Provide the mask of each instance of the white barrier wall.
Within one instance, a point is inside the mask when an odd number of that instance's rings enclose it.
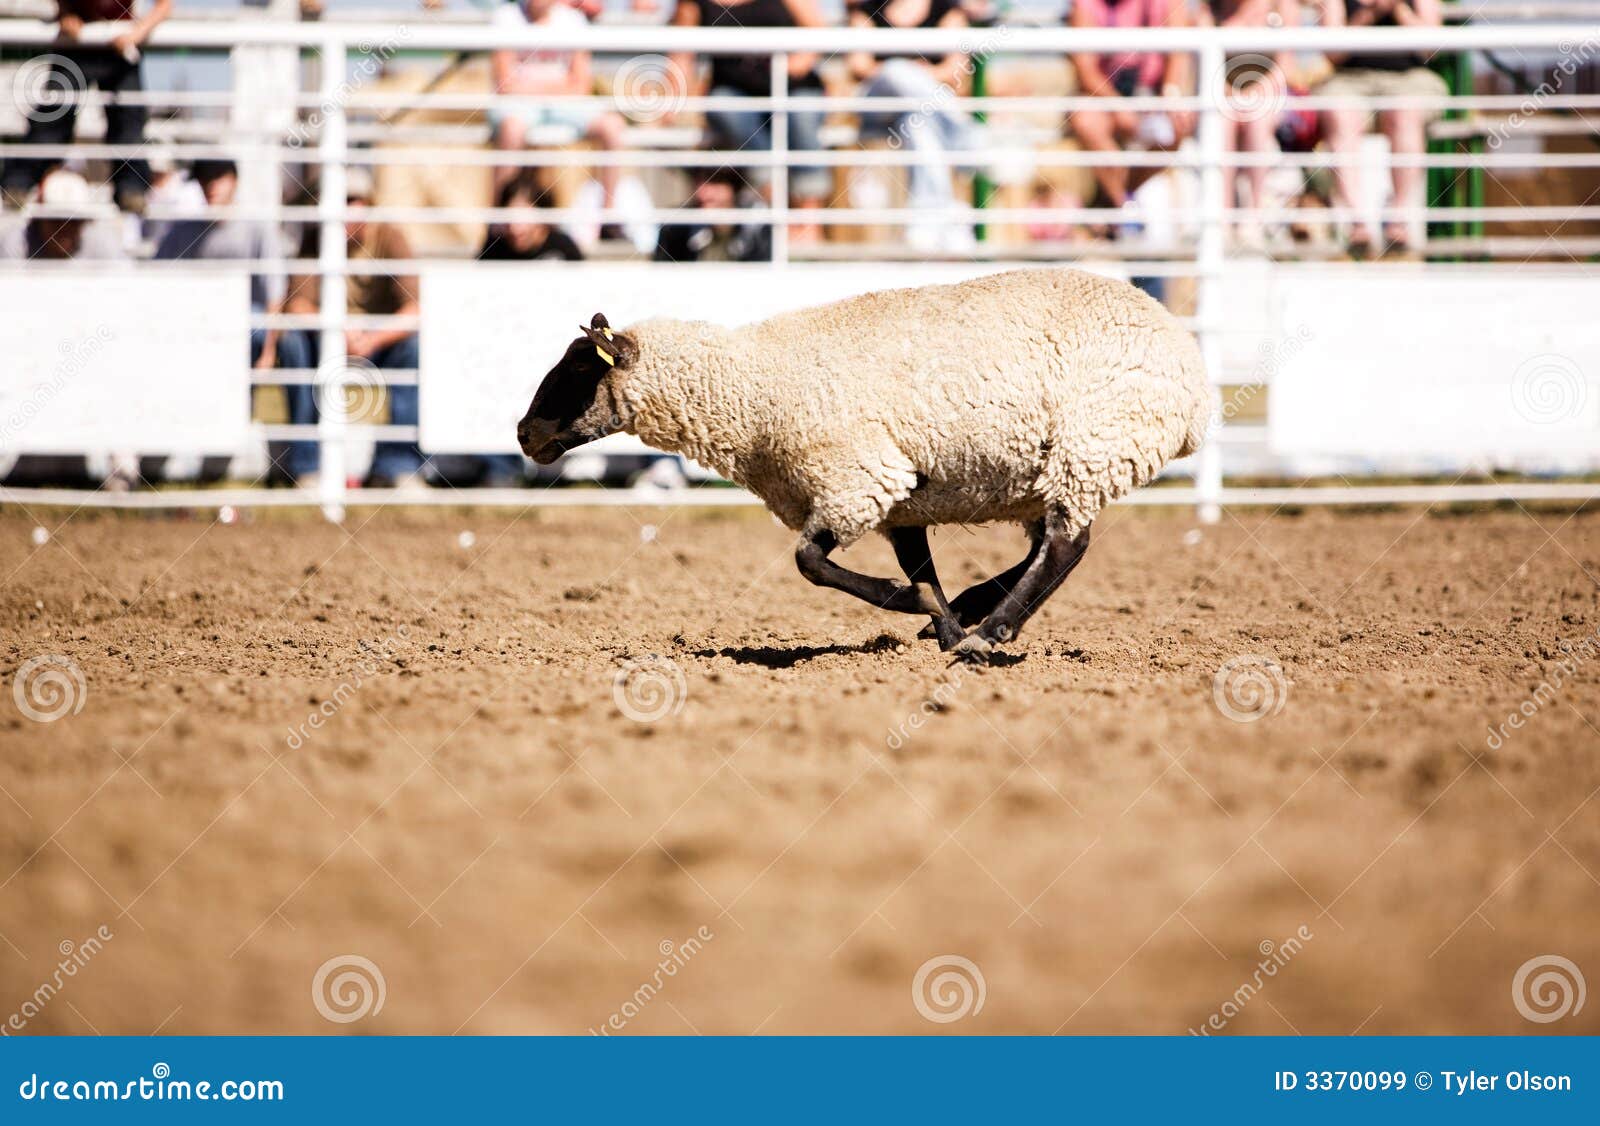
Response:
[[[542,378],[597,310],[619,327],[653,316],[705,320],[732,326],[760,320],[775,314],[877,290],[958,281],[1016,267],[1003,264],[794,264],[779,270],[764,264],[574,264],[557,262],[522,264],[483,263],[426,269],[421,276],[421,443],[429,451],[478,453],[516,452],[515,429]]]
[[[247,273],[141,272],[131,268],[0,274],[0,454],[166,453],[231,454],[244,449],[250,433],[249,291]]]
[[[1414,274],[1356,275],[1353,270],[1318,276],[1285,274],[1276,282],[1279,332],[1269,403],[1270,442],[1274,453],[1355,456],[1381,461],[1429,459],[1458,464],[1600,463],[1600,278],[1417,270]]]

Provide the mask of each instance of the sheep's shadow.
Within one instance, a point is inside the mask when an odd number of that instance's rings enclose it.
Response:
[[[899,651],[909,644],[898,638],[885,634],[865,642],[854,644],[775,646],[736,646],[717,649],[706,648],[695,651],[695,656],[707,658],[719,656],[728,658],[740,664],[748,664],[777,669],[786,669],[820,657],[834,655],[864,655]]]
[[[914,647],[916,643],[884,634],[865,642],[853,644],[775,646],[737,646],[714,649],[704,648],[695,651],[695,656],[705,658],[721,656],[739,663],[775,669],[788,669],[820,657],[836,655],[870,655],[884,653],[895,653]],[[993,653],[989,662],[994,667],[1009,667],[1025,660],[1027,654]]]

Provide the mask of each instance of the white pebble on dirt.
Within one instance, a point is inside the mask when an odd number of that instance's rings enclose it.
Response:
[[[32,531],[31,539],[34,546],[43,546],[48,542],[50,535],[47,529],[42,526],[36,526]]]
[[[458,545],[461,549],[466,550],[470,549],[476,544],[476,535],[471,531],[461,531],[457,538]]]

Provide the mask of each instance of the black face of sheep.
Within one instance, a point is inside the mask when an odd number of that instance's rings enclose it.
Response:
[[[621,425],[612,413],[595,409],[603,385],[614,370],[628,366],[638,354],[635,344],[624,334],[612,331],[604,315],[596,313],[588,327],[579,326],[581,334],[542,381],[524,418],[518,423],[518,441],[525,454],[541,464],[548,464],[565,452],[616,431]]]

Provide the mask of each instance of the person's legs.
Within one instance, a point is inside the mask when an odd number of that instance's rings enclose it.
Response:
[[[826,167],[791,164],[789,178],[791,206],[807,211],[820,211],[830,191],[832,176]],[[816,152],[821,150],[820,130],[825,116],[819,110],[791,111],[788,116],[788,144],[791,152]],[[791,224],[791,240],[801,242],[819,242],[822,232],[817,222]],[[794,96],[799,102],[821,93],[802,91]]]
[[[277,341],[275,366],[279,370],[310,370],[316,367],[315,353],[316,343],[313,333],[303,330],[288,330],[280,333]],[[282,467],[289,478],[296,481],[317,473],[320,465],[320,449],[317,441],[310,439],[296,439],[289,442],[282,456]],[[285,385],[290,424],[315,425],[319,420],[315,384]]]
[[[485,470],[482,483],[485,487],[519,487],[525,483],[525,460],[519,453],[505,455],[486,455],[480,460]]]
[[[1240,148],[1244,153],[1257,154],[1271,153],[1277,150],[1275,130],[1276,124],[1275,115],[1265,114],[1242,123],[1239,133]],[[1249,191],[1249,206],[1259,209],[1266,205],[1266,188],[1269,169],[1265,163],[1253,165],[1245,170],[1244,179]]]
[[[416,440],[379,441],[375,447],[370,477],[400,484],[416,478],[422,470],[424,457]],[[381,370],[419,368],[418,336],[413,333],[371,356],[374,366]],[[418,422],[418,387],[414,384],[388,386],[387,395],[390,406],[390,426],[415,426]]]
[[[890,59],[885,62],[863,87],[863,94],[869,96],[924,99],[928,108],[893,114],[889,130],[891,142],[917,153],[938,156],[946,152],[948,139],[960,139],[961,130],[952,119],[932,107],[946,89],[927,69],[908,59]],[[952,168],[944,160],[913,163],[908,170],[909,203],[914,208],[942,209],[953,205]]]
[[[706,111],[705,118],[712,144],[717,150],[758,152],[770,149],[771,141],[768,115],[756,111],[719,109]],[[746,182],[767,192],[766,185],[770,179],[763,170],[740,168],[739,173]],[[721,98],[740,97],[742,92],[729,87],[715,87],[710,92],[711,96]]]
[[[625,125],[624,119],[618,113],[606,112],[595,117],[587,125],[585,134],[594,141],[606,152],[616,152],[622,150]],[[604,207],[609,209],[615,205],[616,192],[621,176],[621,167],[608,163],[600,168],[598,178],[602,188]]]
[[[524,149],[526,133],[526,122],[518,113],[506,110],[493,110],[489,115],[496,149],[508,152],[520,152]],[[519,165],[496,166],[493,173],[493,186],[496,193],[522,169]]]
[[[1363,106],[1352,104],[1323,111],[1323,131],[1328,150],[1335,156],[1333,202],[1336,207],[1357,211],[1357,217],[1348,224],[1351,246],[1358,248],[1369,247],[1374,235],[1359,213],[1362,203],[1362,180],[1359,162],[1361,139],[1365,131],[1368,114]],[[1322,95],[1354,98],[1366,96],[1361,80],[1354,76],[1337,74],[1316,91]]]
[[[28,145],[53,145],[70,143],[73,137],[77,113],[77,104],[63,99],[83,92],[87,85],[82,69],[73,56],[63,56],[48,64],[50,73],[40,85],[45,95],[39,102],[23,109],[28,123],[21,143]],[[49,167],[61,158],[13,158],[6,161],[0,176],[0,187],[11,202],[17,205],[36,187]],[[26,67],[47,65],[37,60],[22,64]]]
[[[1098,110],[1082,110],[1070,114],[1068,123],[1070,131],[1083,148],[1097,152],[1120,152],[1120,147],[1115,132],[1113,114]],[[1113,207],[1120,207],[1128,199],[1128,169],[1123,166],[1095,166],[1092,170],[1102,192]]]
[[[1425,110],[1406,108],[1382,111],[1378,115],[1379,128],[1389,139],[1392,157],[1414,157],[1426,151]],[[1393,189],[1391,208],[1414,208],[1422,205],[1423,168],[1395,160],[1391,166]],[[1386,238],[1403,244],[1408,242],[1409,219],[1396,217],[1384,223]]]
[[[113,165],[112,178],[116,202],[126,210],[142,211],[145,198],[150,188],[148,163],[142,158],[120,159]],[[143,146],[148,109],[142,105],[110,104],[105,107],[107,144]],[[137,94],[143,90],[140,64],[128,62],[119,56],[107,52],[106,57],[100,64],[101,73],[94,77],[102,89],[115,94]]]

